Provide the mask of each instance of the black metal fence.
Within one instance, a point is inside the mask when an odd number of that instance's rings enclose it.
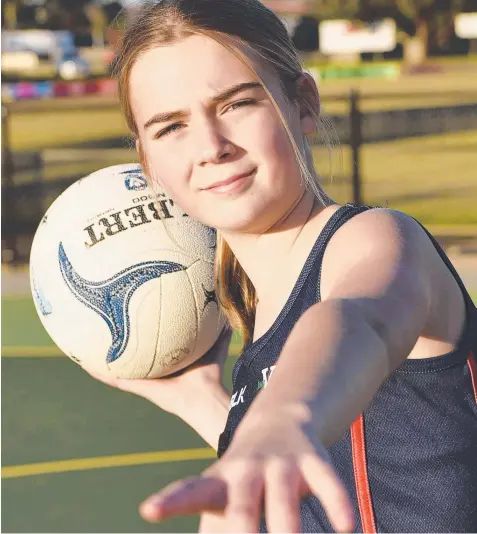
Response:
[[[349,146],[350,157],[349,174],[346,178],[350,188],[350,199],[359,204],[364,203],[362,184],[361,152],[364,145],[447,132],[458,132],[477,129],[477,94],[462,93],[445,94],[452,103],[430,107],[408,107],[401,109],[362,111],[369,102],[377,103],[381,99],[397,101],[414,96],[422,100],[435,98],[436,94],[364,94],[352,90],[349,94],[326,99],[327,104],[344,104],[346,111],[329,115],[340,143]],[[40,150],[26,153],[13,153],[10,148],[9,123],[11,110],[6,106],[2,106],[2,262],[23,263],[27,261],[33,235],[44,213],[54,199],[66,188],[80,178],[83,174],[59,176],[52,180],[44,180],[44,152]],[[107,149],[126,146],[124,137],[87,144]],[[317,137],[314,142],[321,145],[324,141]],[[72,105],[64,105],[65,110],[75,109]],[[33,106],[28,113],[36,111]],[[22,173],[23,179],[16,179]],[[45,108],[38,106],[38,111]]]

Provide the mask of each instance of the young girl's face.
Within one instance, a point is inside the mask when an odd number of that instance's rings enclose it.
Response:
[[[303,192],[299,168],[289,137],[273,104],[254,73],[231,52],[211,38],[193,35],[175,44],[154,48],[142,54],[132,68],[130,79],[130,100],[139,133],[139,141],[151,179],[161,184],[177,204],[191,216],[205,224],[223,231],[261,233],[265,231],[286,214]],[[285,115],[293,133],[297,138],[302,135],[304,124],[297,106],[282,96],[278,79],[258,66],[258,70]]]

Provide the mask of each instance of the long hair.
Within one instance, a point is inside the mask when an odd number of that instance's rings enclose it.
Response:
[[[320,186],[313,162],[311,150],[306,138],[295,139],[285,116],[264,82],[253,67],[253,60],[257,60],[276,75],[280,82],[283,93],[291,102],[300,102],[314,119],[319,130],[323,130],[320,118],[319,102],[314,99],[309,92],[300,90],[300,86],[297,82],[303,72],[298,55],[284,25],[278,17],[258,0],[159,0],[141,6],[137,14],[127,27],[120,46],[115,71],[118,81],[119,98],[128,127],[135,137],[139,137],[129,98],[129,82],[131,70],[138,57],[146,51],[156,47],[174,43],[190,35],[205,35],[217,41],[231,51],[252,70],[262,82],[284,125],[295,153],[305,187],[310,191],[325,205],[331,202]],[[245,346],[252,340],[257,299],[253,285],[225,240],[218,234],[215,267],[216,289],[221,307],[231,326],[241,331]]]

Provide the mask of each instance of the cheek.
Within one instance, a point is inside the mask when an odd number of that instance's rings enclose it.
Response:
[[[147,165],[149,171],[149,175],[153,185],[157,184],[165,189],[172,199],[181,207],[187,203],[188,181],[188,169],[184,162],[181,158],[171,157],[170,153],[161,153],[162,151],[156,150],[153,152],[149,149],[146,153]]]
[[[295,163],[295,153],[287,132],[277,116],[277,119],[266,123],[261,131],[257,133],[254,140],[256,149],[260,151],[263,159],[267,162],[270,167],[276,168],[287,169],[288,174],[291,164]]]

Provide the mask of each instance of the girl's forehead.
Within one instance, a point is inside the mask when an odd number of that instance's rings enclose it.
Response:
[[[251,71],[233,52],[209,37],[197,35],[193,35],[174,43],[155,47],[142,53],[135,62],[131,74],[131,82],[144,83],[152,79],[166,83],[180,81],[187,81],[195,85],[208,84],[228,78],[243,75],[252,75]]]
[[[142,107],[149,102],[160,100],[169,106],[183,106],[190,100],[207,99],[235,84],[258,80],[257,74],[262,78],[265,71],[258,62],[248,58],[249,66],[230,50],[210,37],[199,35],[193,35],[171,44],[154,47],[142,53],[135,62],[130,75],[130,94],[132,105]]]

